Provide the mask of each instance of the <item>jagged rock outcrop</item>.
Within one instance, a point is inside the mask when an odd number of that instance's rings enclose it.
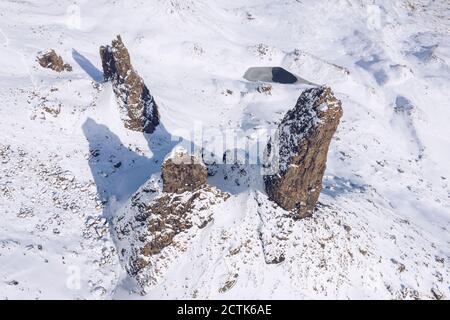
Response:
[[[196,238],[200,236],[202,230],[212,221],[216,206],[227,200],[230,195],[206,183],[207,169],[196,156],[191,156],[183,147],[176,147],[167,157],[162,166],[162,187],[158,176],[149,179],[143,187],[131,197],[127,204],[119,210],[113,222],[120,257],[128,272],[141,286],[144,291],[159,281],[167,270],[179,257]]]
[[[172,153],[165,161],[162,166],[163,191],[170,193],[182,193],[188,191],[194,191],[199,189],[206,184],[208,173],[207,169],[201,161],[197,157],[187,154],[186,150],[182,148],[176,148]]]
[[[264,177],[265,187],[269,197],[286,210],[294,210],[296,218],[303,218],[312,214],[322,189],[322,180],[326,165],[327,155],[330,143],[343,113],[341,103],[334,95],[330,87],[320,87],[305,90],[299,98],[295,107],[287,113],[279,125],[276,135],[268,143],[266,153],[266,164],[270,164],[272,173]]]
[[[229,194],[221,191],[216,188],[206,185],[192,192],[176,193],[162,193],[149,180],[141,189],[133,195],[127,204],[115,217],[113,222],[115,234],[117,241],[119,255],[128,272],[141,286],[144,291],[161,280],[169,267],[175,262],[191,243],[212,220],[215,207],[228,199]]]
[[[70,64],[64,63],[62,57],[57,54],[56,53],[53,49],[42,52],[40,52],[37,57],[37,59],[40,65],[44,68],[52,69],[53,70],[57,72],[67,71],[70,72],[72,71],[72,67]]]
[[[121,109],[121,116],[124,122],[125,127],[131,130],[148,133],[152,133],[159,124],[159,117],[158,108],[153,97],[142,79],[134,69],[131,63],[129,53],[122,41],[121,37],[117,35],[117,39],[113,40],[111,46],[104,46],[100,47],[100,54],[102,62],[104,76],[104,80],[112,82],[114,91]]]
[[[144,207],[142,214],[137,217],[137,220],[145,223],[146,228],[145,232],[146,236],[146,240],[139,249],[137,256],[131,262],[132,272],[135,273],[148,265],[149,258],[159,254],[167,247],[173,244],[176,236],[194,227],[197,229],[203,229],[212,219],[212,215],[211,206],[221,202],[227,199],[229,195],[209,186],[205,186],[204,188],[191,192],[182,195],[170,193],[166,193],[158,197]]]

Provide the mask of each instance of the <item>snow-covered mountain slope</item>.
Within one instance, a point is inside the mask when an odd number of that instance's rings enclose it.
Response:
[[[103,298],[399,298],[450,298],[450,102],[450,6],[447,0],[361,1],[254,0],[245,2],[236,0],[198,1],[182,0],[48,1],[31,2],[0,0],[0,216],[0,298]],[[245,136],[256,137],[265,129],[274,128],[308,85],[272,83],[269,92],[258,88],[261,84],[245,80],[243,76],[250,67],[280,66],[312,83],[329,85],[342,102],[344,115],[330,148],[324,186],[314,217],[297,221],[284,217],[285,212],[266,199],[258,169],[253,171],[238,185],[219,171],[208,183],[231,194],[228,200],[213,207],[212,220],[204,229],[193,229],[180,237],[185,249],[168,251],[169,260],[157,283],[148,286],[145,296],[123,267],[113,229],[114,216],[125,211],[131,195],[153,183],[158,186],[161,162],[177,143],[173,135],[195,142],[194,129],[202,128],[210,145],[219,130],[233,129],[241,141]],[[144,80],[158,104],[162,125],[150,136],[124,129],[111,85],[102,81],[99,47],[110,42],[119,33],[130,52],[133,66]],[[73,66],[73,72],[58,73],[40,67],[36,60],[37,52],[52,48]],[[267,265],[267,258],[283,254],[284,262]]]

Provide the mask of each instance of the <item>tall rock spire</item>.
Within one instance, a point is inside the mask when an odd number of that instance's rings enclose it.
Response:
[[[264,177],[265,187],[269,197],[286,210],[294,210],[297,218],[303,218],[312,214],[322,189],[322,180],[325,170],[328,151],[331,140],[336,130],[343,113],[341,102],[337,100],[329,87],[319,87],[305,90],[299,98],[295,107],[289,110],[279,125],[276,136],[270,140],[267,146],[266,155],[270,162],[272,174]]]
[[[117,39],[113,40],[111,46],[108,45],[100,47],[100,54],[102,61],[104,80],[112,82],[114,91],[118,101],[121,110],[121,117],[124,122],[125,127],[134,131],[139,131],[152,134],[159,123],[159,116],[158,109],[153,97],[150,93],[143,80],[134,69],[131,63],[129,53],[122,41],[121,37],[117,35]]]

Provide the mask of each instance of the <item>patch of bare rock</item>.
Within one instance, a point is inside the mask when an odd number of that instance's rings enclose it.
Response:
[[[72,66],[69,64],[64,62],[61,56],[60,56],[52,49],[46,51],[38,53],[37,60],[39,63],[43,68],[47,68],[57,72],[67,71],[70,72],[72,71]]]
[[[163,191],[171,193],[182,193],[188,191],[194,191],[200,188],[206,184],[206,180],[208,175],[208,171],[204,164],[197,157],[187,154],[185,150],[181,148],[173,150],[172,156],[165,161],[162,167]]]

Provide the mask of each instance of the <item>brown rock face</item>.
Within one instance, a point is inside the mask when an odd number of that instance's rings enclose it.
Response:
[[[207,169],[196,157],[188,155],[184,150],[180,149],[175,151],[173,156],[165,161],[162,168],[163,191],[170,193],[182,193],[188,191],[194,191],[199,189],[206,184],[207,174],[208,176]]]
[[[310,216],[313,212],[322,189],[322,179],[326,166],[327,154],[331,140],[336,130],[343,113],[340,101],[336,99],[330,88],[326,87],[307,89],[300,96],[295,107],[288,111],[278,127],[276,138],[269,141],[266,154],[272,165],[278,169],[276,174],[264,176],[266,190],[270,198],[287,210],[294,210],[298,218]]]
[[[213,207],[227,200],[230,195],[207,185],[197,190],[180,194],[164,193],[147,201],[148,190],[144,189],[134,194],[127,208],[129,213],[123,212],[115,218],[114,230],[119,241],[119,253],[129,274],[135,278],[143,287],[156,283],[166,268],[176,261],[177,252],[186,250],[187,241],[197,234],[199,230],[207,226],[213,219]]]
[[[105,81],[111,81],[113,84],[113,88],[121,109],[121,114],[125,127],[131,130],[149,133],[153,133],[159,122],[159,116],[158,109],[153,97],[142,79],[132,67],[128,50],[123,43],[121,37],[117,35],[117,39],[113,40],[111,46],[104,46],[100,47],[100,53]]]
[[[146,217],[148,232],[154,235],[153,240],[145,244],[141,251],[144,256],[150,256],[160,253],[162,249],[166,247],[172,243],[174,237],[181,232],[191,228],[195,223],[190,215],[201,202],[200,210],[205,210],[214,204],[228,198],[228,194],[222,192],[207,186],[188,194],[187,198],[182,195],[170,194],[165,194],[158,198],[150,205],[146,207]],[[207,218],[199,219],[197,227],[202,229],[210,222],[212,218],[208,216]]]
[[[40,53],[37,58],[39,63],[42,67],[51,69],[57,72],[68,71],[72,71],[72,67],[70,64],[64,63],[64,62],[61,56],[57,55],[55,51],[53,49],[46,52]]]

